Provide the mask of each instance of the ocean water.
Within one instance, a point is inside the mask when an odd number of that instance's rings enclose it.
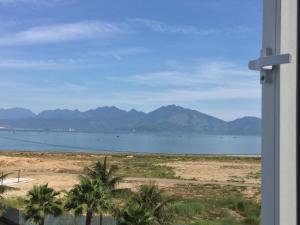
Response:
[[[153,153],[184,154],[227,154],[256,155],[261,153],[261,136],[241,136],[219,135],[184,134],[170,134],[166,133],[152,134],[114,134],[92,133],[54,132],[22,132],[0,131],[0,150],[30,150],[34,151],[81,152],[130,152]]]

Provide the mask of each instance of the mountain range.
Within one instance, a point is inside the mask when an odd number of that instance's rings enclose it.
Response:
[[[146,113],[133,109],[129,111],[122,110],[114,106],[108,107],[100,107],[82,112],[78,110],[61,109],[51,110],[45,110],[38,114],[33,113],[31,110],[22,108],[0,109],[0,129],[7,129],[42,130],[53,131],[61,130],[66,131],[95,132],[189,132],[207,134],[221,134],[244,135],[259,135],[261,132],[261,119],[256,117],[244,117],[228,122],[212,116],[193,110],[174,105],[163,106],[151,112]]]

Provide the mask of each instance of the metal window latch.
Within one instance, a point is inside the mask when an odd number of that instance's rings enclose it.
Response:
[[[248,66],[250,70],[254,70],[261,71],[261,78],[260,76],[261,83],[271,83],[272,81],[272,77],[270,71],[275,67],[273,66],[277,66],[281,64],[286,64],[291,62],[291,54],[272,55],[272,49],[268,48],[267,48],[263,50],[262,50],[260,58],[249,62]]]

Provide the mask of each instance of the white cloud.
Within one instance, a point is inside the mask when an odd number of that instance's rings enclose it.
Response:
[[[221,34],[242,33],[246,32],[249,30],[247,28],[242,26],[223,28],[199,28],[194,26],[188,25],[181,25],[175,24],[177,25],[165,23],[160,21],[142,18],[136,18],[134,19],[128,19],[129,23],[146,27],[156,32],[164,33],[191,34],[204,35],[202,36]]]
[[[137,18],[128,20],[130,23],[133,23],[141,25],[151,29],[152,30],[157,32],[168,33],[197,33],[198,31],[199,30],[195,27],[191,26],[186,26],[170,25],[159,21],[141,18]]]
[[[193,66],[189,69],[183,70],[175,70],[154,72],[150,73],[138,74],[126,77],[112,77],[111,79],[121,80],[125,82],[129,82],[147,85],[150,86],[166,86],[164,85],[179,87],[187,87],[203,85],[225,85],[234,86],[238,84],[241,85],[252,85],[256,83],[258,77],[256,72],[250,71],[245,67],[235,64],[231,62],[226,62],[214,61],[216,62],[201,63]]]
[[[193,102],[203,100],[214,100],[237,99],[259,99],[261,94],[260,92],[259,75],[254,72],[248,71],[248,69],[236,64],[229,62],[210,62],[210,63],[194,65],[193,69],[186,71],[166,71],[134,75],[127,77],[111,77],[110,79],[118,80],[122,82],[130,83],[144,87],[146,90],[155,88],[156,92],[155,93],[146,91],[142,92],[136,92],[129,96],[120,96],[125,102],[127,97],[131,101],[142,101],[161,102],[162,104],[176,102]]]
[[[89,60],[82,58],[76,58],[54,59],[31,60],[16,59],[2,58],[0,56],[0,69],[11,69],[18,70],[23,69],[21,70],[28,69],[28,70],[35,69],[41,69],[45,70],[50,69],[68,69],[83,68],[87,68],[98,67],[102,65],[97,62],[90,62]]]
[[[99,62],[91,62],[87,59],[83,57],[77,58],[55,59],[32,60],[14,59],[5,58],[0,56],[0,69],[58,69],[69,68],[90,67],[94,67],[94,66],[98,67],[100,66]],[[89,56],[111,57],[115,58],[119,60],[126,56],[134,55],[143,53],[147,51],[145,48],[141,48],[135,47],[137,48],[130,48],[118,49],[99,51],[92,51],[86,54]]]
[[[1,58],[0,56],[0,69],[17,69],[15,70],[22,69],[29,69],[27,70],[36,69],[65,69],[84,68],[99,67],[100,63],[91,63],[87,60],[82,58],[74,58],[56,59],[52,59],[30,60],[19,59],[5,58]]]
[[[0,76],[0,87],[1,89],[6,91],[11,90],[28,94],[31,93],[34,95],[48,94],[52,95],[54,94],[69,93],[67,94],[74,93],[80,93],[84,91],[88,90],[88,86],[86,82],[82,82],[68,81],[66,82],[62,81],[58,82],[56,81],[50,80],[43,76],[38,77],[35,81],[39,83],[39,85],[35,85],[30,79],[24,79],[22,82],[13,80],[9,80],[9,77],[4,76]]]
[[[134,47],[130,48],[125,48],[108,50],[98,51],[93,51],[88,53],[89,55],[94,56],[108,57],[112,57],[118,60],[121,60],[123,57],[128,56],[135,55],[147,52],[147,49],[142,47]]]
[[[45,69],[56,68],[60,66],[62,66],[62,64],[49,60],[50,61],[45,61],[39,60],[41,61],[20,60],[14,60],[0,59],[0,69]]]
[[[23,89],[25,91],[29,89],[32,93],[45,94],[49,94],[54,95],[52,94],[57,94],[61,96],[62,94],[65,95],[66,93],[69,94],[80,93],[85,91],[89,89],[85,83],[85,82],[80,83],[68,82],[59,82],[61,83],[56,82],[52,82],[48,80],[44,80],[44,85],[40,87],[34,86],[29,85],[31,84],[27,84],[27,86],[24,86]]]
[[[0,4],[13,4],[23,2],[32,2],[32,0],[0,0]]]
[[[20,4],[33,5],[41,5],[48,6],[53,5],[59,3],[66,2],[63,0],[0,0],[0,5],[16,5]]]
[[[176,89],[155,91],[135,91],[127,93],[116,93],[108,99],[113,99],[119,103],[131,105],[139,104],[144,105],[155,104],[160,105],[177,104],[196,103],[201,101],[222,100],[254,100],[260,98],[260,93],[259,89],[252,88],[234,87],[236,88],[228,87],[218,88],[213,88],[209,90],[192,90]]]
[[[0,45],[21,45],[32,44],[53,43],[73,41],[80,40],[98,38],[111,37],[115,35],[123,32],[121,28],[118,25],[114,24],[96,21],[85,21],[87,22],[70,23],[53,25],[45,26],[41,26],[33,27],[28,29],[13,33],[0,37]]]
[[[163,33],[184,34],[210,35],[234,33],[242,33],[247,31],[247,28],[242,27],[226,28],[215,28],[203,29],[187,25],[172,25],[158,21],[147,19],[135,18],[137,19],[130,19],[122,23],[114,23],[98,21],[84,21],[72,23],[66,23],[51,25],[36,26],[17,31],[9,32],[5,31],[6,35],[0,35],[0,46],[19,45],[41,44],[65,42],[84,40],[89,40],[97,38],[103,38],[112,37],[118,34],[129,32],[140,32],[141,28],[145,27],[155,32]],[[125,52],[122,50],[118,53],[110,52],[106,52],[106,54],[114,55],[117,59],[121,54],[131,54],[131,52]],[[0,5],[1,3],[17,2],[17,0],[0,0]],[[129,51],[137,51],[137,49],[132,49]],[[27,0],[19,0],[25,2]],[[35,0],[28,0],[33,1]]]

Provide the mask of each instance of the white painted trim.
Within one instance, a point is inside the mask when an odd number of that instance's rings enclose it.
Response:
[[[263,48],[271,48],[274,54],[279,54],[290,53],[292,56],[292,63],[275,67],[272,71],[268,71],[268,76],[272,77],[272,83],[264,83],[262,87],[262,116],[263,120],[262,129],[262,154],[263,158],[262,195],[262,225],[297,225],[296,196],[296,120],[296,98],[297,56],[296,52],[297,38],[297,0],[264,0],[263,35]]]
[[[297,19],[297,0],[281,0],[281,13],[280,36],[280,52],[283,53],[289,52],[292,56],[292,63],[283,65],[280,68],[280,147],[280,170],[279,174],[280,178],[280,224],[297,225],[297,173],[297,157],[296,153],[297,145],[297,96]]]

